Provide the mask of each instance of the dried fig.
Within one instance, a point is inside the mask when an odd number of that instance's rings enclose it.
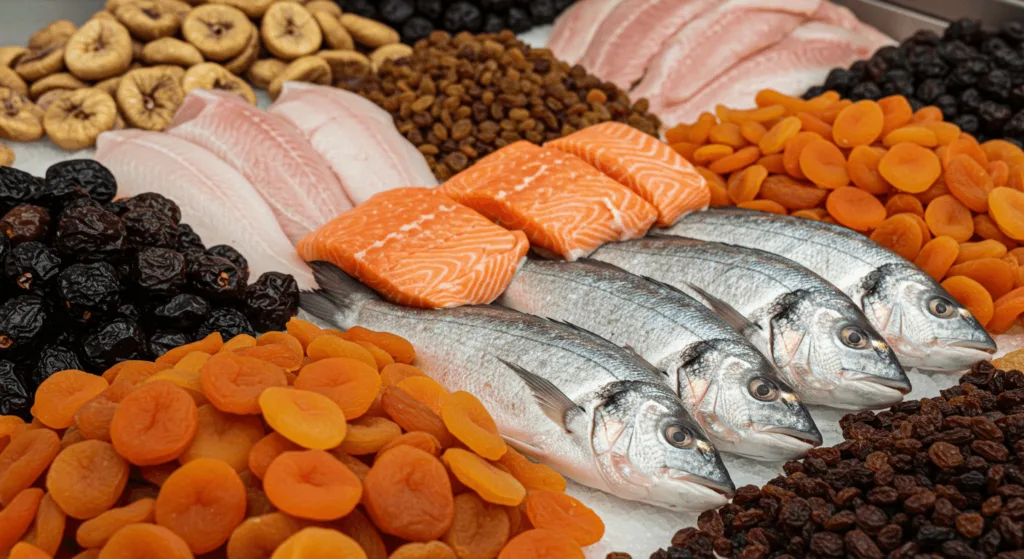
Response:
[[[9,167],[13,165],[15,161],[15,154],[12,149],[8,146],[0,142],[0,167]]]
[[[206,58],[215,61],[226,61],[239,55],[248,44],[253,27],[247,16],[237,8],[218,4],[206,4],[193,9],[184,20],[182,27],[182,33],[185,39],[195,46]]]
[[[115,16],[111,12],[105,11],[95,12],[90,18],[90,21],[100,19],[98,20],[110,21],[120,23]]]
[[[55,20],[42,29],[32,34],[29,39],[28,46],[30,49],[43,47],[54,44],[63,44],[76,32],[78,28],[73,22],[66,20]]]
[[[119,84],[116,96],[117,102],[127,122],[133,127],[158,131],[165,129],[170,122],[184,97],[179,81],[168,67],[155,67],[135,70],[125,75]]]
[[[55,101],[71,94],[74,90],[66,89],[51,89],[37,98],[36,104],[44,113],[49,107]]]
[[[65,43],[56,43],[36,49],[31,49],[19,58],[14,67],[15,71],[26,81],[32,82],[54,73],[60,72],[64,68],[65,50]]]
[[[165,37],[146,44],[142,51],[142,62],[153,65],[166,64],[184,67],[190,67],[203,62],[203,56],[196,47],[184,41],[170,37]]]
[[[288,64],[280,60],[272,58],[260,59],[253,63],[246,73],[246,77],[252,84],[261,89],[267,89],[272,81],[287,68]]]
[[[150,68],[160,69],[167,72],[180,86],[186,74],[186,70],[180,66],[170,65],[157,65]]]
[[[268,51],[276,57],[289,61],[314,53],[320,48],[323,38],[320,26],[309,11],[301,5],[295,2],[286,1],[276,3],[270,6],[263,18],[261,24],[261,34],[264,44]]]
[[[319,25],[323,35],[323,40],[330,49],[341,50],[351,50],[355,48],[354,42],[351,36],[348,32],[341,24],[337,17],[323,10],[311,12]]]
[[[230,92],[241,96],[253,105],[257,104],[255,94],[250,86],[243,80],[222,66],[215,63],[205,63],[194,66],[187,71],[182,82],[182,88],[185,94],[195,89],[221,90]]]
[[[121,80],[122,76],[116,76],[99,82],[94,85],[94,87],[103,91],[116,98],[116,92]]]
[[[358,43],[367,47],[374,48],[400,42],[400,37],[398,32],[385,24],[353,14],[347,13],[338,18],[340,22]]]
[[[258,59],[260,52],[260,36],[258,28],[253,24],[249,42],[240,54],[233,59],[224,63],[224,67],[234,74],[239,75],[243,73]]]
[[[193,8],[192,5],[181,0],[157,0],[178,17],[179,21],[183,21],[186,16],[190,13]]]
[[[13,67],[20,57],[29,52],[26,48],[15,46],[7,46],[5,47],[0,47],[0,67],[13,68]]]
[[[0,87],[4,87],[9,88],[23,95],[28,95],[28,86],[24,80],[13,70],[5,66],[0,66]]]
[[[332,85],[332,72],[330,67],[324,59],[317,56],[306,56],[293,61],[283,72],[273,79],[268,88],[268,92],[271,98],[275,100],[280,93],[284,83],[290,81],[306,82],[323,85]]]
[[[245,13],[249,18],[256,19],[262,17],[270,6],[278,0],[209,0],[210,3],[227,5],[238,9]]]
[[[69,70],[79,79],[97,81],[124,73],[133,60],[132,39],[127,29],[121,23],[100,19],[92,19],[84,25],[68,41],[64,60]]]
[[[93,88],[80,89],[54,101],[47,110],[44,119],[44,129],[53,143],[66,150],[78,150],[93,146],[99,134],[113,128],[117,117],[117,106],[113,98],[104,92]]]
[[[397,43],[396,44],[386,45],[375,50],[369,55],[373,70],[376,72],[382,66],[385,61],[394,60],[411,56],[413,53],[413,48],[405,44]]]
[[[106,0],[105,5],[105,9],[107,12],[114,13],[121,6],[132,2],[136,0]]]
[[[64,72],[53,74],[33,83],[28,93],[32,99],[37,99],[47,92],[56,89],[60,89],[75,90],[89,87],[88,84],[80,80],[70,73]]]
[[[361,53],[354,51],[325,50],[321,51],[316,55],[326,61],[332,70],[333,79],[358,78],[368,75],[371,69],[371,60]]]
[[[131,41],[132,51],[132,61],[135,62],[142,60],[143,53],[145,45],[141,41],[133,40]]]
[[[151,41],[165,37],[170,37],[176,34],[181,24],[180,20],[174,10],[168,5],[156,0],[136,0],[136,1],[118,6],[114,12],[116,17],[129,31],[132,36],[142,41]]]
[[[342,15],[342,11],[338,4],[329,0],[314,0],[306,3],[305,6],[310,12],[315,13],[319,11],[328,13],[337,19]]]
[[[8,88],[0,87],[0,139],[24,142],[34,141],[42,137],[44,133],[42,121],[42,112],[26,97]]]

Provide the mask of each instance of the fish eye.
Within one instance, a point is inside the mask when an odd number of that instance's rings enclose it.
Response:
[[[694,438],[689,429],[677,424],[673,424],[666,427],[664,434],[667,441],[674,447],[682,449],[687,449],[692,447],[694,443]]]
[[[865,349],[871,344],[867,334],[860,328],[852,326],[849,326],[842,329],[841,334],[841,338],[844,344],[853,349]]]
[[[930,313],[939,318],[948,318],[953,316],[956,310],[954,305],[948,300],[942,297],[935,297],[928,301],[928,308]]]
[[[757,377],[752,379],[748,386],[749,392],[755,399],[766,402],[776,401],[779,396],[779,391],[775,383],[768,379],[763,377]]]

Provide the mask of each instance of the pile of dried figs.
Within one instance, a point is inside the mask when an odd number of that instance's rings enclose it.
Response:
[[[305,81],[330,85],[339,79],[364,76],[385,61],[410,55],[413,49],[400,43],[399,33],[385,24],[344,12],[331,0],[212,0],[207,3],[179,0],[107,0],[106,7],[80,27],[67,20],[57,20],[32,35],[26,46],[0,46],[0,140],[27,142],[47,136],[58,146],[71,151],[93,146],[99,133],[124,126],[156,131],[166,128],[187,93],[195,88],[229,90],[256,104],[255,93],[247,81],[276,97],[285,81]],[[0,165],[13,165],[14,153],[0,143]]]

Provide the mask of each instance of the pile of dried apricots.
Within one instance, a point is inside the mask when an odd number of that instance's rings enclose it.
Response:
[[[12,416],[0,416],[0,558],[25,559],[60,557],[115,559],[175,559],[196,557],[293,559],[319,557],[354,559],[583,559],[582,548],[602,538],[605,526],[593,511],[566,494],[563,476],[507,447],[482,402],[466,392],[450,393],[414,366],[415,350],[405,339],[356,327],[342,333],[293,318],[284,332],[238,336],[224,343],[219,333],[170,351],[155,362],[127,361],[97,376],[73,369],[56,373],[38,387],[30,424]]]
[[[980,143],[951,123],[943,121],[940,109],[928,106],[914,112],[904,96],[852,102],[831,91],[806,101],[769,90],[758,92],[755,109],[739,110],[718,106],[715,114],[703,113],[695,123],[678,125],[665,134],[673,149],[695,164],[710,186],[713,206],[736,206],[840,224],[863,233],[921,267],[970,310],[989,331],[1000,334],[1011,328],[1024,308],[1024,249],[1017,246],[1024,241],[1024,150],[1002,139]]]

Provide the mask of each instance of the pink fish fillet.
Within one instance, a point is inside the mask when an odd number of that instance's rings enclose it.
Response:
[[[790,36],[773,46],[735,65],[685,102],[662,109],[659,115],[665,123],[693,122],[703,111],[713,111],[716,105],[721,104],[731,108],[745,108],[754,106],[756,93],[763,89],[772,89],[791,95],[801,95],[810,87],[822,82],[830,69],[839,66],[845,67],[857,60],[868,57],[875,50],[870,42],[860,38],[856,33],[824,23],[811,21],[797,28]]]
[[[181,209],[183,223],[189,224],[209,246],[227,244],[235,247],[247,258],[253,278],[267,271],[276,271],[293,275],[302,289],[316,286],[311,272],[282,230],[270,208],[250,183],[232,167],[205,149],[180,138],[166,134],[139,130],[121,130],[102,133],[99,138],[95,159],[109,168],[118,180],[118,195],[127,197],[147,192],[157,192],[175,201]]]
[[[661,51],[666,40],[699,15],[719,4],[723,0],[621,0],[599,26],[587,51],[580,61],[581,65],[603,80],[609,81],[628,91],[643,75],[650,60]]]
[[[583,56],[597,32],[600,25],[621,0],[583,0],[576,3],[567,10],[555,21],[547,46],[554,53],[556,57],[571,64],[577,63]]]
[[[648,65],[647,72],[640,84],[631,93],[631,97],[636,99],[647,97],[651,103],[651,111],[657,114],[666,106],[684,102],[706,85],[740,61],[782,40],[818,9],[822,0],[728,0],[716,8],[707,12],[685,26],[670,39],[665,47]]]
[[[270,206],[289,239],[296,243],[309,233],[352,206],[327,162],[315,150],[301,132],[280,116],[269,114],[248,104],[236,95],[196,89],[188,95],[171,124],[169,133],[202,146],[239,171],[259,192]]]
[[[313,147],[330,166],[349,198],[357,205],[363,203],[377,193],[401,187],[418,186],[433,187],[438,183],[422,154],[396,129],[391,114],[359,95],[336,88],[289,81],[280,96],[267,111],[286,119],[305,135]]]
[[[873,45],[873,51],[885,46],[898,44],[898,42],[871,26],[862,22],[847,8],[825,0],[813,15],[812,19],[840,27],[854,32],[863,40]]]

